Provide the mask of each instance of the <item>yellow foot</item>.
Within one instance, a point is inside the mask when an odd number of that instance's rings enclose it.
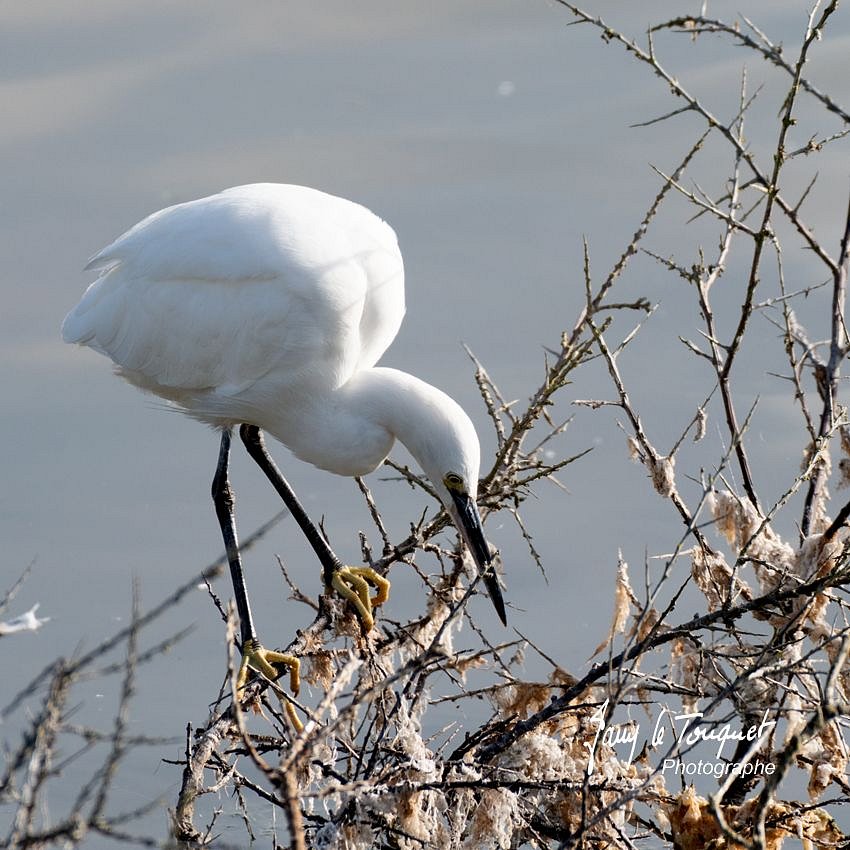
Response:
[[[332,573],[332,587],[341,596],[353,605],[367,633],[374,625],[373,608],[387,601],[389,597],[390,582],[370,567],[354,567],[344,566]],[[370,586],[375,588],[376,594],[370,597]]]
[[[289,669],[290,692],[297,697],[300,687],[300,660],[294,656],[266,649],[260,645],[258,641],[254,640],[245,643],[236,682],[237,694],[241,699],[248,678],[249,670],[255,670],[271,681],[277,680],[281,674],[275,665],[280,665]],[[303,729],[303,725],[295,713],[295,708],[289,700],[280,699],[289,719],[295,729],[299,732]]]

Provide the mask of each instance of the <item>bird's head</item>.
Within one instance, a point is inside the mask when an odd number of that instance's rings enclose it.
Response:
[[[491,557],[485,538],[476,502],[480,461],[480,446],[475,428],[464,410],[448,396],[429,386],[434,395],[430,403],[420,410],[414,434],[402,439],[421,466],[454,524],[469,548],[478,566],[482,569],[490,563]]]
[[[484,532],[476,501],[480,460],[480,447],[476,431],[470,419],[459,405],[437,389],[433,404],[428,404],[416,436],[405,444],[421,465],[455,526],[469,550],[484,581],[485,586],[503,623],[507,620],[497,577],[490,567],[493,557]]]
[[[498,580],[491,566],[493,556],[485,536],[476,501],[478,478],[478,458],[479,454],[477,436],[472,428],[475,449],[468,465],[460,463],[449,469],[439,478],[436,471],[428,474],[448,513],[470,551],[490,597],[503,624],[506,624],[506,614],[504,602]]]
[[[477,479],[471,479],[450,469],[443,476],[437,489],[444,506],[469,549],[478,567],[482,572],[490,563],[492,558],[489,546],[486,540],[476,502]]]
[[[486,539],[476,502],[480,461],[480,447],[475,427],[466,413],[452,398],[433,386],[405,373],[383,367],[377,367],[357,380],[362,383],[368,382],[370,407],[379,414],[379,419],[391,434],[402,442],[421,467],[471,553],[501,620],[506,621],[504,605],[496,576],[491,567],[492,555]]]

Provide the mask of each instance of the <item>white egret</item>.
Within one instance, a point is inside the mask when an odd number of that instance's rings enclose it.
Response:
[[[268,432],[303,460],[340,475],[361,476],[376,469],[398,438],[423,469],[473,556],[501,620],[506,621],[504,604],[476,506],[480,453],[476,431],[462,408],[446,394],[410,374],[374,365],[396,335],[404,314],[403,262],[393,229],[361,205],[311,189],[293,185],[253,184],[166,208],[144,219],[96,255],[85,268],[101,273],[62,323],[63,340],[89,347],[113,359],[118,374],[134,385],[168,400],[192,417],[221,430],[221,445],[212,491],[229,561],[240,622],[243,658],[239,681],[244,684],[249,666],[275,678],[274,664],[286,665],[297,691],[298,665],[296,658],[265,650],[257,639],[242,571],[228,473],[231,432],[234,427],[303,530],[323,565],[324,580],[354,605],[366,631],[373,625],[372,607],[388,598],[389,582],[369,568],[344,566],[312,523],[264,447],[261,430]],[[369,584],[378,590],[370,600]]]

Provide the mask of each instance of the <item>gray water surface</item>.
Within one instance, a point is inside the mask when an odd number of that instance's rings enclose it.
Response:
[[[583,301],[582,237],[590,241],[594,271],[601,277],[625,247],[660,183],[650,164],[672,171],[700,128],[689,116],[641,129],[629,126],[674,109],[663,85],[588,27],[566,27],[570,16],[554,4],[502,1],[276,3],[96,2],[6,4],[0,13],[0,149],[0,252],[3,258],[0,350],[4,367],[0,509],[4,590],[31,561],[35,564],[10,613],[39,602],[49,625],[0,644],[0,704],[53,658],[89,648],[128,622],[132,580],[137,578],[143,606],[152,605],[220,554],[220,537],[208,495],[218,435],[154,403],[110,375],[107,359],[61,344],[58,325],[92,278],[80,271],[90,256],[145,215],[163,206],[250,181],[299,182],[355,199],[387,218],[398,233],[406,264],[409,315],[383,362],[438,384],[464,405],[480,429],[485,467],[496,446],[461,343],[474,350],[508,398],[524,400],[541,380],[545,353],[573,323]],[[595,448],[561,475],[567,491],[544,485],[525,516],[548,571],[546,583],[508,516],[488,522],[488,534],[504,555],[511,624],[577,674],[609,628],[618,548],[639,572],[645,556],[670,551],[680,531],[670,506],[651,492],[641,467],[629,463],[614,413],[571,409],[569,399],[613,396],[599,368],[566,392],[560,413],[577,419],[553,450],[564,456]],[[662,303],[649,330],[638,338],[626,379],[660,448],[672,444],[703,392],[674,337],[698,324],[693,297],[648,259],[637,260],[622,301],[644,295]],[[206,594],[198,591],[161,624],[162,636],[188,622],[195,628],[155,670],[142,670],[130,726],[139,733],[181,738],[187,721],[202,722],[224,671],[223,628]],[[316,594],[319,571],[291,522],[284,522],[247,557],[246,570],[259,629],[273,645],[309,621],[309,612],[287,599],[273,555],[281,554],[298,584]],[[754,431],[753,464],[767,492],[778,496],[799,461],[799,427],[784,385],[764,377],[771,359],[752,350],[739,382],[742,410],[760,394],[764,440]],[[356,485],[293,461],[279,446],[274,452],[309,509],[323,517],[341,556],[358,560],[357,530],[372,527]],[[729,121],[736,112],[742,53],[717,41],[699,48],[668,39],[670,64]],[[116,789],[124,809],[160,795],[172,803],[180,769],[160,763],[164,748],[151,748],[121,772]],[[847,196],[847,146],[824,156],[811,221],[835,249]],[[850,25],[843,9],[813,62],[813,76],[846,105],[850,100]],[[241,452],[235,452],[233,476],[243,534],[277,511],[275,495]],[[778,40],[795,46],[806,19],[800,3],[754,0],[743,10]],[[371,480],[393,537],[401,538],[426,505],[420,494],[378,480]],[[638,35],[648,21],[700,4],[597,2],[594,9]],[[82,693],[79,713],[90,725],[110,726],[118,684],[114,677]],[[682,244],[683,215],[660,222],[651,245],[662,255]],[[753,146],[771,145],[776,109],[768,83],[763,136],[756,116],[749,127]],[[398,619],[419,610],[401,575],[389,608]],[[483,597],[472,602],[494,641],[504,638]],[[765,65],[748,56],[751,91],[769,77]],[[740,4],[710,3],[712,16],[734,15]],[[68,771],[65,792],[72,798],[83,764]],[[755,332],[776,346],[777,330],[762,321]],[[709,176],[730,164],[708,159],[701,166]],[[163,808],[148,821],[165,836]],[[706,244],[713,247],[717,229],[706,225]],[[216,591],[227,599],[230,585],[222,578]],[[532,672],[547,668],[530,657]]]

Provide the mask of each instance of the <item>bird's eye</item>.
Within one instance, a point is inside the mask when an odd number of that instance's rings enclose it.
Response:
[[[460,475],[453,473],[448,473],[444,479],[444,483],[447,488],[451,490],[462,490],[463,486],[463,480]]]

